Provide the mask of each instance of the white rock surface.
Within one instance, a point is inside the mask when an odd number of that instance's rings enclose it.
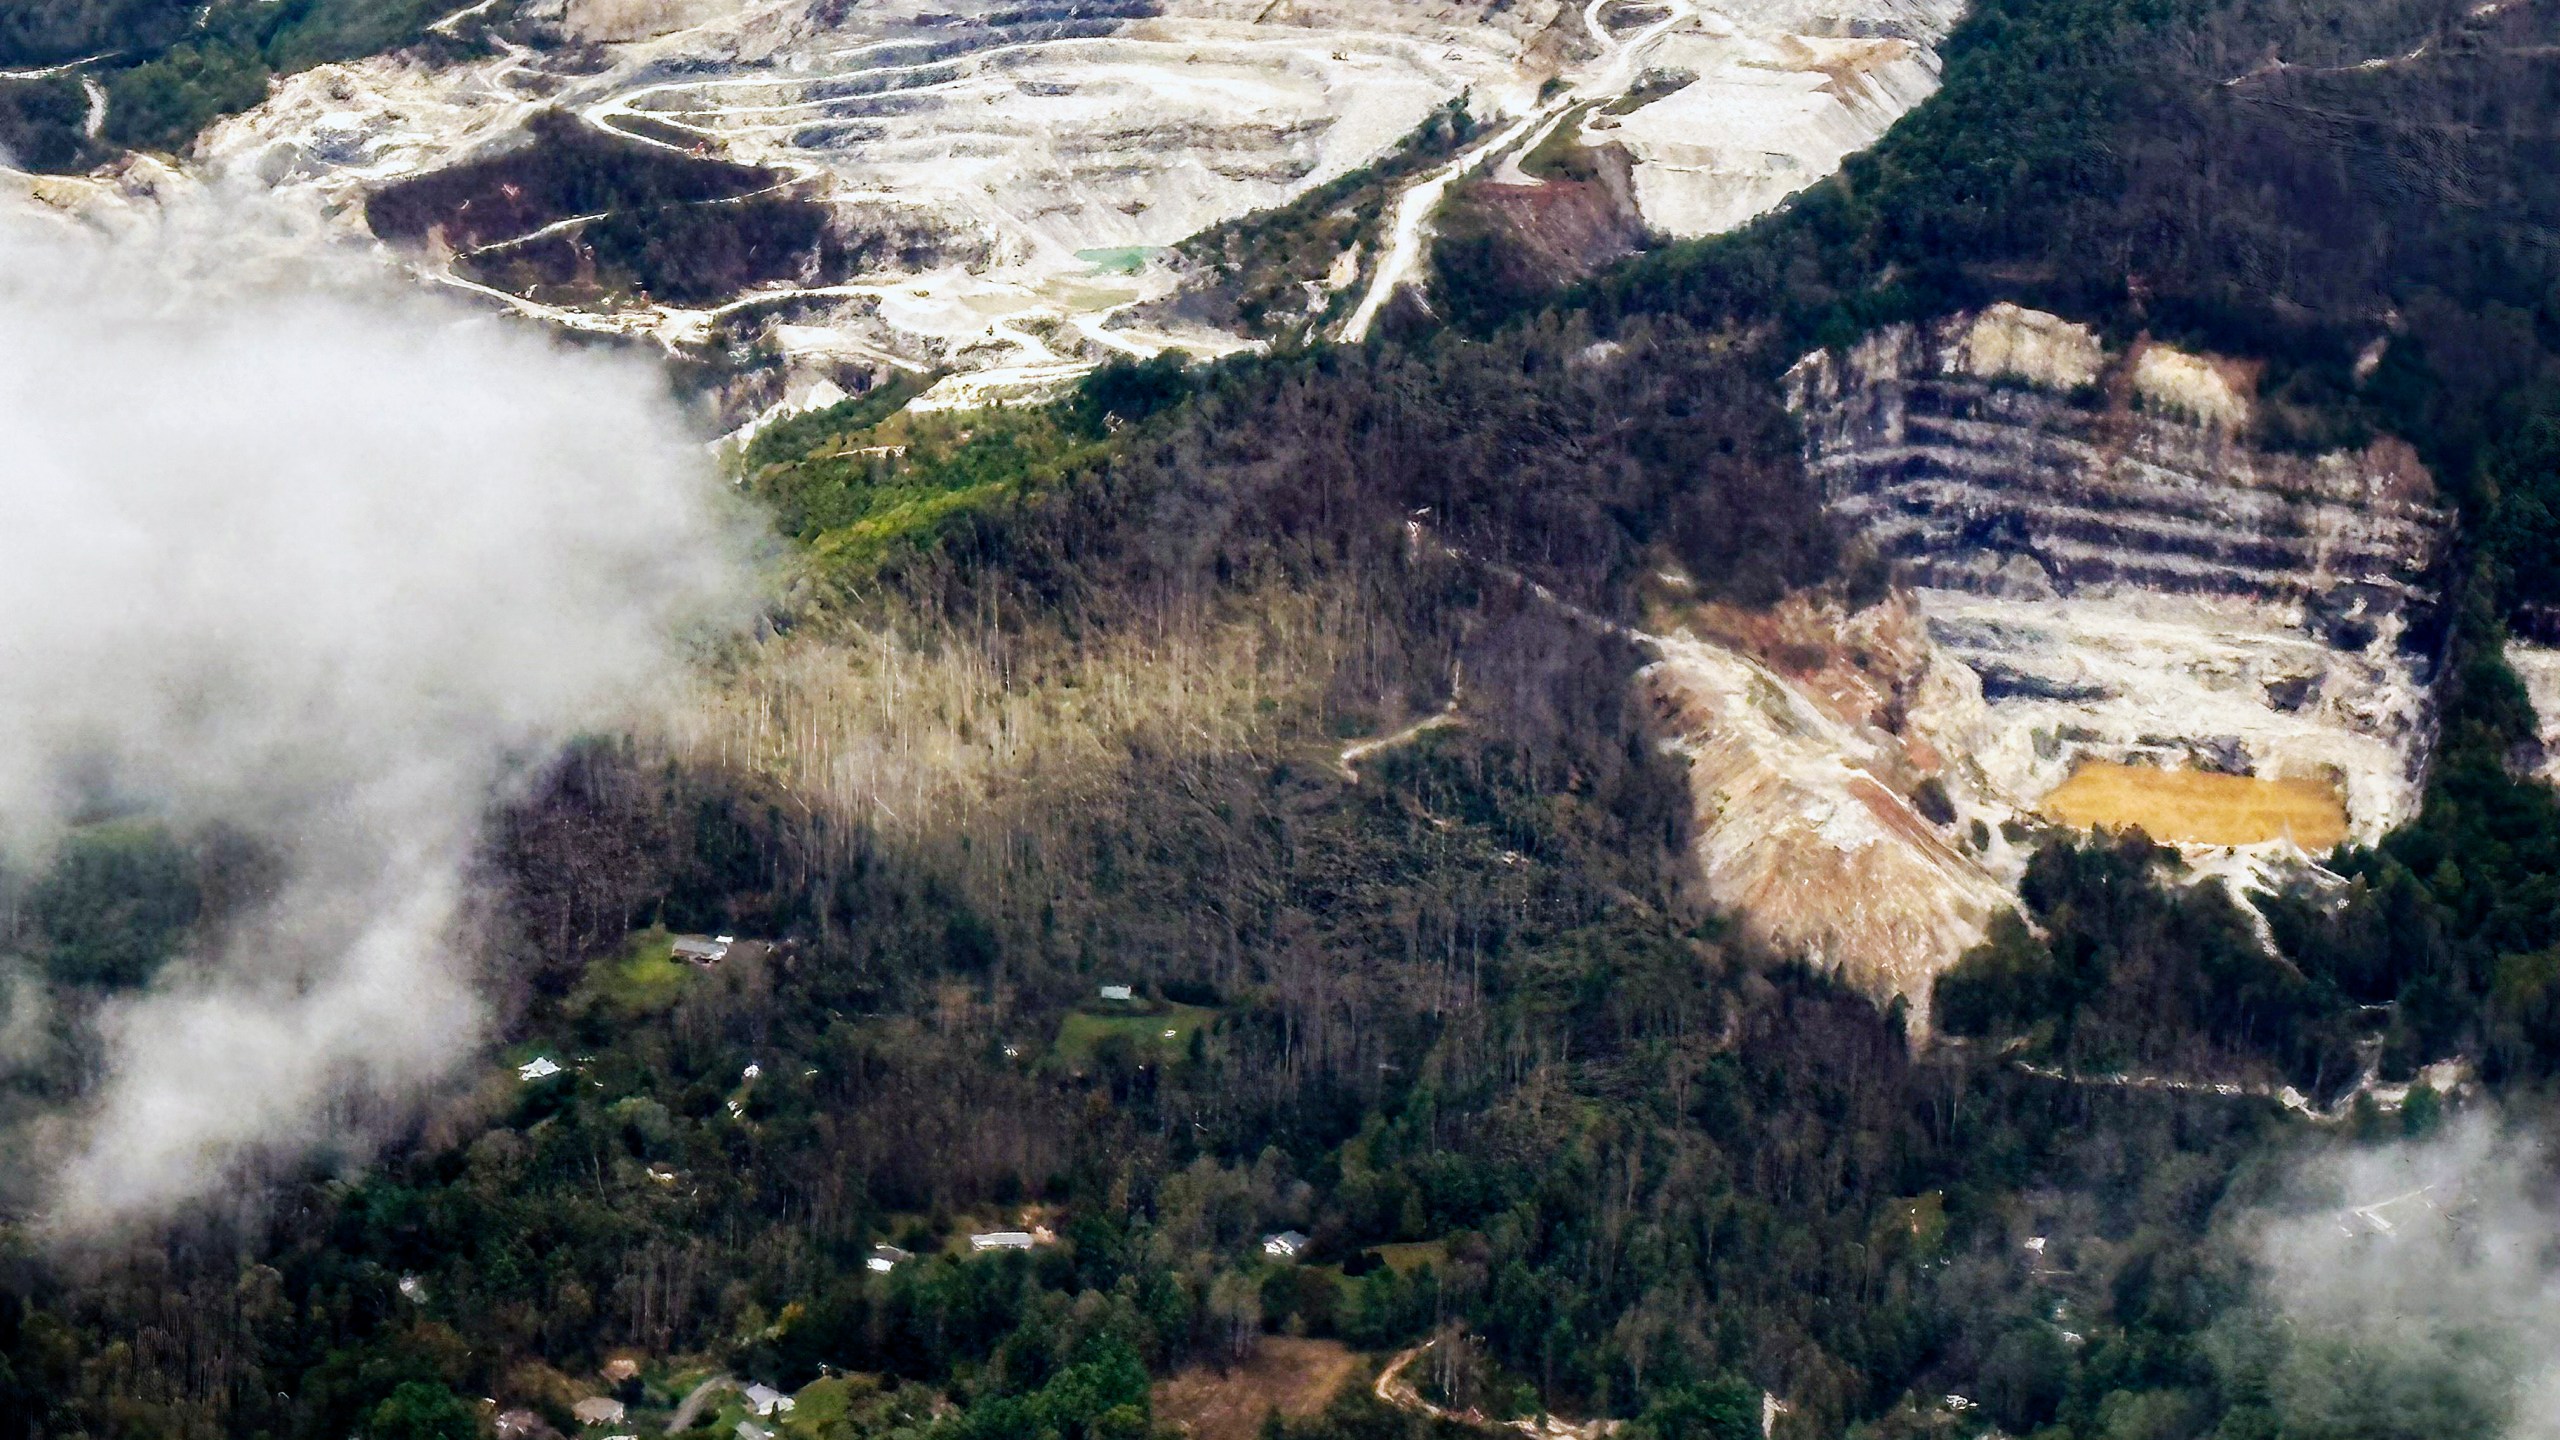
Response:
[[[1810,465],[1840,516],[1903,566],[1938,652],[1978,675],[1995,728],[1965,752],[1990,792],[2026,812],[2086,759],[2336,781],[2356,840],[2370,842],[2414,812],[2430,731],[2427,660],[2403,644],[2414,617],[2434,604],[2432,572],[2449,524],[2414,456],[2395,444],[2308,459],[2256,450],[2239,437],[2250,403],[2235,381],[2248,366],[2147,343],[2125,357],[2108,356],[2088,330],[2008,305],[1926,328],[1889,327],[1844,353],[1811,355],[1788,376],[1790,404],[1806,417]],[[2111,374],[2121,374],[2134,409],[2068,398]]]
[[[365,240],[363,198],[379,186],[513,144],[534,112],[556,105],[644,141],[777,168],[829,204],[844,229],[939,236],[941,256],[923,266],[796,294],[807,304],[765,335],[797,385],[843,361],[987,373],[951,393],[966,398],[1036,391],[1113,353],[1234,350],[1241,338],[1131,323],[1130,312],[1178,283],[1160,258],[1111,274],[1093,252],[1155,250],[1375,161],[1439,107],[1463,95],[1488,137],[1456,167],[1419,178],[1392,236],[1355,240],[1375,256],[1371,301],[1428,270],[1429,212],[1452,175],[1525,147],[1571,116],[1588,142],[1623,141],[1636,154],[1638,197],[1658,230],[1685,236],[1737,224],[1823,176],[1936,86],[1934,48],[1959,13],[1959,0],[1510,0],[1179,0],[1043,5],[987,0],[532,0],[521,8],[555,43],[496,38],[499,54],[438,67],[411,53],[320,67],[279,81],[265,105],[209,129],[189,161],[190,181],[273,190],[308,229],[310,241]],[[701,339],[719,312],[624,304],[569,309],[481,290],[486,300],[567,328],[680,344]],[[423,278],[475,291],[443,254],[410,257]],[[461,39],[502,14],[475,6],[441,27]],[[113,186],[77,197],[89,210],[143,202]],[[1363,259],[1347,252],[1330,287],[1358,283]],[[1665,72],[1698,77],[1666,93]]]
[[[1706,6],[1694,27],[1669,37],[1650,61],[1659,68],[1696,73],[1696,83],[1622,117],[1601,116],[1586,125],[1586,138],[1620,140],[1637,156],[1636,186],[1647,221],[1667,234],[1686,238],[1730,230],[1837,170],[1846,156],[1871,144],[1939,86],[1938,47],[1963,12],[1960,0],[1876,0],[1847,4],[1794,3],[1752,4],[1723,0]]]
[[[2017,379],[2048,389],[2067,392],[2095,382],[2107,362],[2106,351],[2092,328],[2003,301],[1990,306],[1967,322],[1950,327],[1952,341],[1940,352],[1939,368],[1987,380]]]
[[[2008,678],[2030,676],[2053,696],[2015,690],[1986,706],[1993,722],[1965,755],[1989,791],[2024,813],[2088,759],[2188,769],[2207,750],[2235,751],[2261,777],[2333,779],[2341,786],[2353,838],[2368,844],[2415,813],[2426,734],[2427,694],[2410,661],[2385,642],[2363,651],[2340,651],[2303,630],[2297,611],[2242,599],[2142,592],[2020,600],[1926,587],[1914,596],[1946,661]],[[2311,695],[2304,707],[2289,710],[2269,697],[2299,685]]]
[[[2157,347],[2112,356],[2087,328],[2011,305],[1807,356],[1784,382],[1833,512],[1914,582],[1886,603],[1849,615],[1792,600],[1769,614],[1719,621],[1730,634],[1709,642],[1674,626],[1639,684],[1664,742],[1689,762],[1697,878],[1761,942],[1813,958],[1879,999],[1909,1002],[1915,1035],[1927,1032],[1930,988],[2013,899],[2024,848],[2003,835],[2087,760],[2323,780],[2338,787],[2352,839],[2370,842],[2414,813],[2432,733],[2429,659],[2403,642],[2426,612],[2449,521],[2405,445],[2313,458],[2260,452],[2245,441],[2247,366]],[[2288,839],[2250,846],[2187,846],[2196,875],[2246,891],[2317,871]],[[2560,652],[2519,645],[2510,654],[2560,745]],[[1951,822],[1931,825],[1913,801],[1934,781]]]
[[[2510,638],[2503,653],[2508,664],[2525,686],[2536,716],[2538,737],[2544,752],[2535,772],[2547,782],[2560,783],[2560,649]]]
[[[1978,811],[1951,786],[1958,826],[1944,830],[1919,814],[1902,790],[1928,753],[1926,738],[1910,732],[1898,737],[1824,699],[1740,650],[1685,634],[1658,640],[1662,656],[1638,677],[1656,732],[1689,764],[1694,862],[1709,899],[1739,916],[1747,934],[1776,953],[1800,955],[1881,1000],[1905,1001],[1911,1034],[1928,1034],[1934,978],[1980,940],[1994,914],[2013,908],[2016,858],[1993,831],[1988,853],[1975,853],[1956,837],[1973,818],[2005,819],[2005,811]],[[1965,680],[1961,667],[1940,667],[1923,684],[1940,738],[1967,727]]]

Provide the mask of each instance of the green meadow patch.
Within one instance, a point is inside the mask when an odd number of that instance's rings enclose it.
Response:
[[[902,548],[924,546],[955,520],[1066,480],[1100,461],[1109,447],[1063,406],[1001,407],[953,413],[880,413],[882,406],[865,398],[814,416],[769,446],[762,435],[748,448],[748,462],[771,456],[746,474],[747,485],[770,506],[782,531],[801,543],[821,569],[838,575],[866,572]]]
[[[661,926],[635,933],[616,954],[592,963],[571,998],[572,1010],[599,1011],[616,1018],[629,1019],[656,1014],[672,1006],[697,973],[691,966],[678,963],[672,957],[673,936]]]
[[[1167,1003],[1151,1007],[1136,1001],[1117,1013],[1104,1009],[1108,1001],[1091,1008],[1081,1008],[1067,1015],[1053,1050],[1053,1058],[1073,1071],[1089,1068],[1107,1043],[1124,1042],[1136,1058],[1151,1062],[1186,1054],[1194,1033],[1216,1021],[1218,1011],[1204,1007]]]

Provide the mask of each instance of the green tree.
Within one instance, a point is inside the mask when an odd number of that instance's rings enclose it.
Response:
[[[420,1381],[403,1382],[373,1411],[365,1430],[366,1440],[477,1440],[478,1430],[471,1406],[447,1387]]]
[[[1760,1440],[1763,1402],[1761,1391],[1743,1379],[1728,1375],[1702,1384],[1669,1389],[1656,1396],[1630,1428],[1637,1440]]]

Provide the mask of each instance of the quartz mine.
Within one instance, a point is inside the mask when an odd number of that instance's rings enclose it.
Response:
[[[1942,659],[1974,672],[1996,725],[1988,745],[1970,757],[1989,792],[2028,812],[2087,762],[2320,782],[2335,788],[2350,836],[2368,842],[2412,813],[2427,753],[2431,660],[2425,646],[2448,519],[2414,453],[2396,441],[2311,457],[2261,450],[2245,439],[2247,367],[2148,343],[2087,379],[2085,346],[2069,344],[2076,359],[2024,374],[2007,362],[1988,380],[1979,357],[2019,350],[1983,339],[1984,319],[2020,335],[2055,336],[2057,321],[2020,312],[1884,330],[1846,351],[1811,355],[1788,375],[1788,399],[1806,424],[1808,462],[1835,516],[1900,568]],[[2131,399],[2109,400],[2106,376],[2119,370]]]
[[[1698,235],[1738,224],[1824,176],[1936,88],[1936,48],[1961,11],[1957,0],[1282,0],[1091,0],[1049,4],[964,0],[531,0],[510,9],[468,6],[439,24],[440,46],[319,67],[279,80],[265,104],[212,126],[187,161],[192,181],[268,189],[306,222],[309,243],[365,239],[365,197],[385,185],[507,150],[539,112],[556,108],[640,144],[772,168],[792,192],[824,203],[838,232],[884,258],[864,274],[762,284],[718,306],[569,301],[491,288],[434,246],[404,257],[422,276],[560,327],[678,346],[754,344],[786,372],[753,405],[864,369],[949,372],[939,404],[963,404],[1051,390],[1111,354],[1226,353],[1249,343],[1161,305],[1184,283],[1169,246],[1377,162],[1443,106],[1463,101],[1479,128],[1464,154],[1402,183],[1386,234],[1354,235],[1322,286],[1373,317],[1395,288],[1427,278],[1434,209],[1459,177],[1516,160],[1566,126],[1584,143],[1625,145],[1645,224],[1667,235]],[[559,221],[562,236],[601,215]]]
[[[2438,573],[2450,522],[2415,454],[2395,441],[2316,457],[2274,452],[2249,443],[2251,366],[2147,343],[2114,355],[2088,329],[2006,304],[1924,326],[1889,327],[1846,349],[1810,354],[1785,376],[1786,400],[1804,423],[1807,465],[1848,535],[1892,562],[1903,585],[1880,621],[1849,613],[1785,633],[1722,624],[1683,634],[1644,680],[1661,734],[1691,765],[1696,873],[1764,942],[1808,954],[1881,999],[1901,997],[1925,1031],[1929,988],[2006,906],[2036,829],[2141,826],[2218,875],[2252,876],[2345,840],[2369,843],[2414,813],[2429,749]],[[2522,645],[2513,653],[2544,714],[2560,715],[2560,657]],[[1864,697],[1840,685],[1824,654],[1853,654],[1881,678]]]

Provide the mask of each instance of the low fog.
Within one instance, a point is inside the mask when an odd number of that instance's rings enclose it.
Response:
[[[488,809],[576,733],[615,726],[677,683],[688,644],[735,624],[750,604],[747,536],[649,366],[568,352],[520,328],[415,295],[357,258],[278,271],[247,263],[256,214],[205,203],[114,238],[0,213],[0,863],[37,867],[69,827],[104,813],[153,816],[180,833],[217,826],[272,858],[273,878],[243,915],[97,1017],[98,1084],[5,1145],[44,1167],[38,1204],[68,1232],[168,1214],[261,1161],[363,1151],[369,1124],[452,1076],[482,1039],[468,873]],[[36,1042],[46,997],[23,973],[0,973],[0,1065]]]
[[[2266,1291],[2281,1319],[2282,1355],[2266,1378],[2301,1433],[2363,1434],[2375,1417],[2388,1417],[2400,1434],[2502,1434],[2508,1440],[2560,1440],[2560,1204],[2547,1151],[2531,1133],[2476,1112],[2427,1139],[2339,1150],[2318,1161],[2303,1178],[2306,1206],[2260,1223],[2254,1246]]]

